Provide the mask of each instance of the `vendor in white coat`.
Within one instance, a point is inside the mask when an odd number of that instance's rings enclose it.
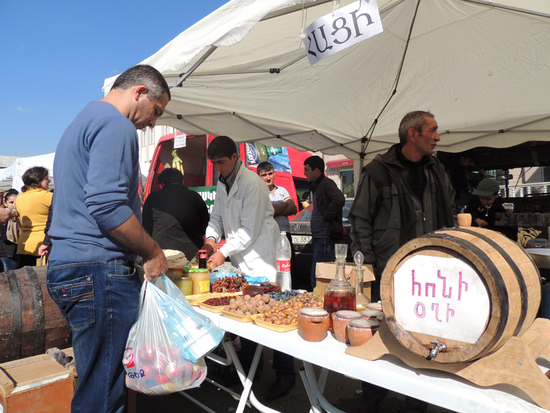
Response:
[[[206,232],[206,238],[205,245],[201,248],[207,250],[209,255],[208,263],[214,268],[222,264],[228,256],[232,264],[248,275],[255,277],[265,276],[274,283],[276,276],[276,259],[275,250],[278,237],[278,227],[273,217],[274,211],[269,198],[269,191],[263,180],[245,166],[238,156],[235,142],[227,136],[219,136],[212,141],[208,148],[208,157],[221,175],[217,185],[217,191],[214,206]],[[225,234],[226,242],[218,251],[215,246]]]

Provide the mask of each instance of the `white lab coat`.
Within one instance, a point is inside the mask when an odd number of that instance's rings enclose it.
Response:
[[[232,264],[248,275],[255,277],[265,276],[274,283],[276,276],[276,243],[279,237],[278,226],[273,217],[274,211],[270,201],[268,188],[265,182],[255,173],[241,164],[234,183],[228,195],[225,186],[220,180],[217,184],[217,191],[215,201],[206,234],[206,238],[213,237],[218,243],[225,233],[226,242],[220,249],[224,256],[229,257]]]

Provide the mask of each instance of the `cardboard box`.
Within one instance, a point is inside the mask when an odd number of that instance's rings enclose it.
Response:
[[[70,413],[74,390],[73,383],[76,376],[76,372],[73,365],[71,369],[67,369],[45,354],[8,362],[0,364],[0,402],[1,406],[0,413]],[[62,350],[68,355],[72,355],[72,348]]]
[[[333,262],[324,262],[322,263],[317,263],[316,270],[316,281],[319,295],[324,295],[325,287],[335,278],[336,272],[336,264]],[[364,272],[363,273],[363,287],[365,295],[369,298],[371,297],[371,282],[375,280],[372,265],[363,265]],[[355,271],[356,265],[351,263],[346,263],[345,270],[346,276],[349,282],[355,287],[356,278],[355,275]]]

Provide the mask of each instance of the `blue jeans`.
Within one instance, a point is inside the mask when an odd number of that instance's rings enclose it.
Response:
[[[19,257],[20,256],[16,255],[12,258],[8,257],[0,257],[0,261],[2,262],[2,269],[0,272],[5,272],[9,270],[15,270],[19,268]]]
[[[139,300],[139,279],[133,263],[125,260],[114,260],[105,262],[73,263],[54,261],[49,263],[47,278],[47,285],[49,293],[67,319],[72,331],[72,339],[79,384],[72,402],[72,411],[81,413],[86,412],[92,413],[111,412],[121,413],[125,411],[127,398],[124,369],[122,364],[123,354],[130,329],[138,318]]]
[[[335,262],[335,245],[336,241],[332,239],[328,239],[312,238],[313,256],[311,272],[311,278],[312,292],[316,285],[316,262]]]

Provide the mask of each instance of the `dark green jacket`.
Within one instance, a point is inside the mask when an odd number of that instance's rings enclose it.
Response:
[[[355,199],[349,214],[351,225],[352,252],[361,251],[365,257],[364,263],[374,265],[376,277],[380,279],[381,274],[391,256],[407,241],[444,227],[454,227],[452,208],[455,192],[451,185],[443,165],[433,155],[424,160],[424,166],[427,182],[421,201],[408,183],[408,172],[399,160],[397,155],[398,145],[394,145],[384,155],[377,155],[373,161],[364,167],[359,182]]]

